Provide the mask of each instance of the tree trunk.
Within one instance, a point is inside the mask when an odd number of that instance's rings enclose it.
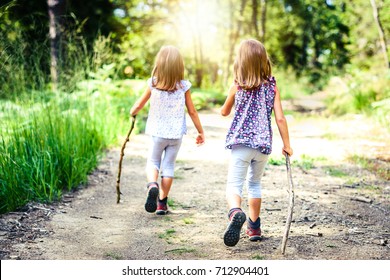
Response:
[[[373,11],[373,15],[375,22],[376,22],[379,34],[382,51],[384,57],[384,61],[386,68],[390,68],[389,59],[387,53],[387,49],[386,40],[383,28],[381,22],[379,14],[379,10],[376,4],[376,1],[374,0],[370,0]]]
[[[59,78],[59,57],[60,49],[61,27],[61,17],[64,13],[65,7],[65,0],[47,0],[48,7],[49,21],[49,35],[50,41],[51,59],[50,74],[51,72],[52,89],[56,91],[57,87]]]
[[[261,35],[260,37],[262,42],[264,43],[266,38],[266,25],[267,7],[267,1],[265,0],[261,0]]]
[[[233,63],[233,59],[235,46],[237,43],[241,30],[243,18],[243,15],[245,8],[247,0],[241,0],[240,10],[239,12],[239,16],[237,20],[237,26],[238,27],[234,28],[234,8],[233,1],[229,1],[230,17],[232,21],[231,27],[231,31],[229,37],[230,48],[229,48],[227,64],[226,70],[224,78],[224,84],[226,85],[228,82],[229,75],[231,64]]]
[[[252,25],[254,29],[254,36],[257,40],[259,38],[259,34],[258,19],[258,0],[252,0]]]

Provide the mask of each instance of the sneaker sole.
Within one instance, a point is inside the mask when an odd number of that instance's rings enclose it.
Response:
[[[156,213],[156,215],[166,215],[168,212],[168,210],[157,210]]]
[[[145,205],[145,210],[150,213],[152,213],[156,211],[157,207],[157,198],[159,194],[159,189],[154,187],[149,190],[147,198]]]
[[[242,212],[239,212],[234,215],[227,228],[224,234],[224,242],[226,246],[235,246],[238,242],[240,238],[240,235],[241,229],[246,219],[246,215]]]
[[[258,241],[262,240],[262,236],[253,236],[248,238],[250,239],[248,240],[253,241]]]

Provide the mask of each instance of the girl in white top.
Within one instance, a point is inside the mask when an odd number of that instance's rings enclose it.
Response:
[[[167,200],[169,192],[173,182],[175,161],[180,147],[183,135],[187,132],[185,115],[185,107],[198,132],[196,139],[196,144],[203,144],[205,140],[203,129],[196,110],[192,101],[190,91],[191,83],[184,79],[184,63],[179,51],[175,46],[163,46],[157,54],[153,71],[151,77],[148,81],[148,86],[143,95],[139,98],[129,112],[133,117],[143,108],[150,98],[150,105],[148,117],[146,125],[146,133],[152,137],[152,142],[147,161],[146,171],[148,183],[147,186],[147,196],[145,207],[147,212],[155,212],[160,215],[166,214],[168,210],[167,205]],[[159,174],[161,175],[161,187],[157,181]]]

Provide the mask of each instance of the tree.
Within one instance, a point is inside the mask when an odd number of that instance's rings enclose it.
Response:
[[[390,68],[389,60],[388,58],[387,51],[387,47],[385,35],[384,30],[382,26],[381,20],[379,14],[379,9],[377,5],[375,0],[370,0],[371,5],[373,10],[373,16],[377,26],[380,40],[380,44],[382,49],[382,51],[384,58],[384,63],[386,68]]]
[[[266,30],[267,12],[267,0],[261,0],[261,37],[261,41],[264,42],[265,42],[266,38]]]
[[[52,84],[52,89],[55,90],[57,89],[59,74],[59,60],[60,46],[62,23],[62,19],[60,19],[64,16],[65,8],[65,0],[47,0],[48,7],[49,21],[49,27],[50,49],[50,56],[51,58],[50,69]]]
[[[240,2],[239,13],[236,17],[234,12],[236,9],[235,5],[234,5],[232,0],[230,0],[229,3],[230,24],[229,43],[229,47],[227,55],[227,61],[226,70],[224,78],[224,84],[227,84],[228,82],[229,75],[231,66],[233,62],[234,52],[237,43],[240,36],[241,31],[244,19],[244,13],[247,2],[247,0],[241,0]]]

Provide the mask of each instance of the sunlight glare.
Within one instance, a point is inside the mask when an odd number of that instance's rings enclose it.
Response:
[[[215,1],[210,1],[191,0],[187,1],[180,1],[180,8],[175,27],[178,31],[180,38],[179,44],[186,48],[200,47],[204,50],[210,50],[215,46],[217,38],[217,31],[218,29],[216,25],[217,20],[216,17],[217,13],[216,8]]]

